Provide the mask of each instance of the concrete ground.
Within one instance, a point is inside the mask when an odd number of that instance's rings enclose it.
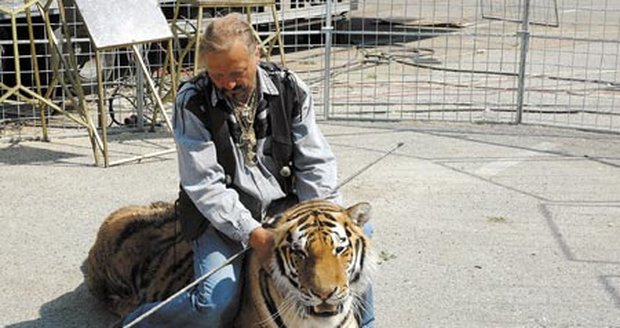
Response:
[[[328,122],[321,125],[339,159],[341,180],[350,176],[401,141],[405,145],[344,186],[342,190],[348,202],[369,201],[374,209],[375,247],[381,258],[375,287],[378,327],[620,327],[620,139],[617,135],[532,126],[451,124],[445,123],[360,123]],[[100,307],[86,289],[80,267],[106,214],[121,206],[174,199],[178,186],[176,160],[173,154],[105,169],[94,167],[87,138],[63,138],[50,143],[28,142],[0,145],[0,250],[0,325],[8,327],[107,327],[115,318]],[[128,136],[110,143],[114,157],[120,158],[173,146],[169,136]]]

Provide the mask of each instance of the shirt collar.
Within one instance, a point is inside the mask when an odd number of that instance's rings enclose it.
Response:
[[[267,71],[263,69],[259,64],[257,68],[259,90],[261,94],[261,99],[263,98],[262,95],[266,95],[279,96],[279,91],[273,82],[269,75]],[[219,100],[224,100],[224,95],[220,91],[215,88],[212,89],[211,98],[212,106],[216,106]]]

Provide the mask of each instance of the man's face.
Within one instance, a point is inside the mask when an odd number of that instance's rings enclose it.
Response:
[[[258,48],[250,52],[242,41],[238,40],[233,43],[229,50],[216,53],[209,53],[205,55],[206,63],[206,67],[210,77],[217,89],[221,90],[227,98],[234,101],[243,103],[247,101],[251,93],[256,86],[256,73],[259,56]]]

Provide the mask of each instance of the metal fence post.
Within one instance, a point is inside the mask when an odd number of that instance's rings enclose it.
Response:
[[[332,35],[333,31],[332,20],[332,0],[326,0],[326,7],[325,24],[322,30],[325,35],[325,57],[324,61],[325,65],[324,76],[323,104],[324,108],[324,114],[325,120],[329,120],[329,110],[330,108],[329,103],[330,95],[331,79],[330,81],[331,73],[331,57]]]
[[[141,67],[136,61],[134,64],[136,68],[136,87],[135,91],[136,101],[136,125],[138,129],[142,131],[144,128],[144,119],[143,115],[144,111],[144,100],[145,92],[144,78],[143,74],[149,74],[149,72],[143,72]],[[141,45],[138,45],[137,47],[142,55],[145,48]]]
[[[530,0],[524,0],[524,3],[522,17],[522,25],[521,30],[517,34],[521,39],[520,55],[518,77],[517,109],[515,123],[519,125],[522,121],[525,91],[525,73],[527,62],[527,55],[529,48],[529,41],[530,37],[529,26]]]

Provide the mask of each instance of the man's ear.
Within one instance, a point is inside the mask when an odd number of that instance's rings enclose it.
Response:
[[[256,45],[254,52],[254,55],[257,60],[260,60],[261,56],[261,50],[260,45]]]

